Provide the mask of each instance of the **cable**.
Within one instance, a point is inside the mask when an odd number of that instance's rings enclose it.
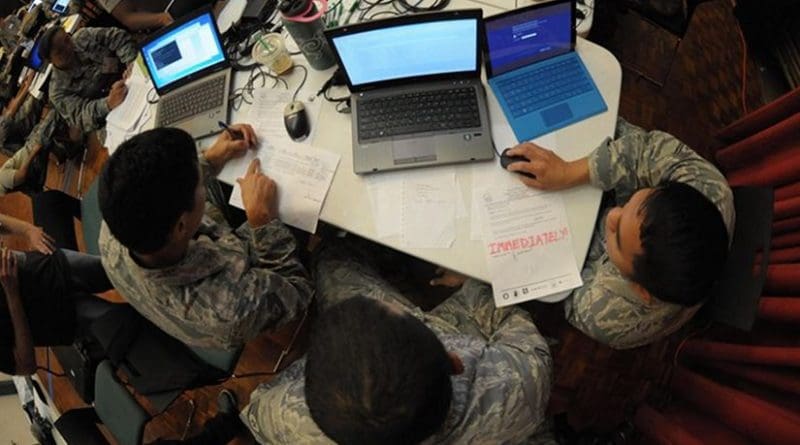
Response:
[[[37,366],[36,369],[42,371],[43,371],[53,376],[58,377],[66,377],[68,376],[64,373],[58,373],[46,367],[41,366]]]
[[[303,71],[303,77],[300,83],[295,90],[293,95],[292,98],[292,102],[296,101],[299,92],[305,84],[308,76],[308,70],[305,66],[301,65],[296,65],[296,68],[301,68]]]
[[[251,70],[248,80],[245,85],[232,91],[229,100],[231,107],[238,112],[242,104],[253,104],[253,94],[256,88],[266,88],[266,78],[272,79],[274,83],[268,88],[275,88],[279,82],[283,84],[286,89],[288,89],[288,85],[285,80],[263,69],[259,64]],[[260,81],[260,85],[255,84]]]
[[[741,26],[736,26],[740,37],[743,55],[742,61],[741,82],[742,85],[741,90],[741,102],[743,113],[743,115],[747,115],[748,111],[746,100],[746,87],[747,79],[746,75],[747,57],[747,46],[746,42]]]

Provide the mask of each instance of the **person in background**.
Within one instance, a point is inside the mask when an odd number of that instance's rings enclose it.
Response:
[[[85,28],[78,30],[72,37],[59,27],[51,27],[43,33],[40,39],[39,53],[42,59],[51,63],[54,67],[50,81],[49,92],[50,100],[56,110],[67,122],[70,126],[78,127],[84,133],[104,127],[106,115],[124,101],[127,91],[123,78],[124,73],[137,56],[137,49],[131,37],[127,32],[117,28]]]
[[[130,31],[134,32],[151,30],[155,30],[170,25],[173,21],[172,16],[167,12],[154,12],[146,10],[138,0],[96,0],[97,4],[104,10],[116,19]]]
[[[14,96],[2,110],[0,114],[0,146],[8,151],[14,151],[9,149],[9,143],[23,141],[32,131],[37,123],[41,119],[44,107],[44,101],[39,100],[27,93],[35,75],[32,71],[25,78]]]
[[[723,176],[715,167],[673,136],[659,131],[646,131],[619,118],[615,140],[607,140],[585,158],[567,162],[551,151],[528,142],[513,148],[508,154],[523,157],[527,161],[510,164],[509,171],[533,173],[535,179],[519,175],[521,181],[534,189],[557,190],[589,184],[608,192],[596,229],[582,274],[584,285],[574,291],[565,302],[566,318],[572,325],[593,339],[617,349],[633,348],[654,342],[674,332],[686,323],[702,305],[723,268],[733,233],[735,217],[732,192]]]
[[[308,355],[292,364],[273,380],[256,388],[240,416],[259,443],[348,444],[375,443],[386,444],[445,443],[553,443],[545,417],[553,370],[549,347],[526,312],[517,307],[496,308],[489,285],[457,276],[444,281],[460,289],[430,312],[422,312],[372,268],[377,255],[372,246],[365,247],[343,241],[322,246],[315,268],[319,316],[312,328]]]

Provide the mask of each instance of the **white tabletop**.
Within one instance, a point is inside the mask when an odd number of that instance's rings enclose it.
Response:
[[[457,237],[449,249],[407,248],[401,237],[377,238],[370,201],[365,178],[353,173],[350,114],[337,113],[332,103],[324,103],[314,130],[313,146],[341,154],[341,161],[320,215],[321,220],[363,237],[438,265],[487,282],[491,281],[485,259],[486,255],[481,242],[471,240],[470,232],[472,215],[457,220]],[[622,76],[620,64],[610,52],[592,42],[579,38],[576,49],[592,76],[608,107],[606,112],[574,124],[538,139],[541,143],[569,161],[587,155],[606,138],[613,135],[618,112]],[[588,185],[562,192],[573,237],[573,251],[579,266],[583,264],[591,239],[601,198],[601,191]],[[494,141],[499,150],[515,144],[516,139],[489,87],[486,87]],[[462,164],[454,167],[468,214],[470,213],[472,196],[472,164]],[[322,72],[310,69],[308,79],[298,98],[308,100],[332,74],[333,68]],[[450,8],[483,8],[485,16],[502,12],[502,8],[488,5],[489,1],[498,6],[503,2],[495,0],[483,0],[479,3],[471,0],[454,0]],[[301,74],[296,71],[286,78],[292,90],[300,82]],[[247,113],[246,105],[240,111],[231,113],[231,122],[239,122]],[[247,73],[236,73],[235,85],[244,83]],[[301,56],[294,56],[297,62],[307,66]],[[437,167],[425,169],[435,176]],[[498,165],[496,174],[511,174],[501,170]],[[555,302],[566,294],[548,300]]]

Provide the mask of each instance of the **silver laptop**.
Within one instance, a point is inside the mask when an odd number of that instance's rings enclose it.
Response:
[[[326,31],[326,36],[346,77],[351,93],[353,153],[354,171],[359,174],[397,169],[492,159],[494,155],[484,91],[480,78],[479,39],[482,15],[480,9],[412,15],[342,27]]]
[[[220,131],[218,121],[227,121],[231,71],[214,18],[210,10],[204,9],[191,14],[167,27],[145,41],[140,51],[153,84],[159,96],[156,117],[156,127],[175,127],[183,129],[197,139]]]

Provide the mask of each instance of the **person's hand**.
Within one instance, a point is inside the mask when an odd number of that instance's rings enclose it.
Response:
[[[460,287],[466,280],[468,278],[465,276],[447,269],[439,267],[436,271],[436,277],[431,280],[429,284],[432,286],[444,286],[452,288]]]
[[[247,124],[235,124],[229,126],[230,130],[223,131],[211,147],[204,152],[204,155],[210,164],[217,170],[221,169],[228,160],[239,157],[245,154],[247,150],[256,147],[258,141],[253,128]]]
[[[508,171],[515,172],[526,172],[534,175],[536,179],[518,175],[520,180],[527,185],[534,188],[546,190],[560,190],[588,182],[588,163],[585,158],[570,162],[565,161],[552,151],[539,146],[531,142],[527,142],[516,146],[507,152],[509,156],[520,156],[526,158],[527,162],[516,162],[508,166]]]
[[[44,254],[48,255],[53,253],[55,249],[54,240],[51,236],[44,232],[42,228],[31,224],[25,231],[25,235],[29,242],[32,248]]]
[[[172,24],[174,20],[170,13],[166,12],[162,12],[164,13],[159,14],[158,21],[157,21],[159,26],[164,27],[168,26]]]
[[[11,250],[4,247],[0,253],[0,283],[7,294],[13,294],[18,295],[19,290],[18,269],[16,258]]]
[[[242,200],[249,225],[254,228],[262,226],[277,218],[278,214],[278,203],[277,186],[275,182],[261,172],[261,166],[260,161],[257,157],[251,163],[248,168],[246,175],[242,178],[238,178],[237,181],[241,189]]]
[[[112,110],[119,106],[124,100],[127,94],[127,87],[125,84],[124,80],[117,80],[112,86],[108,96],[106,100],[109,110]]]
[[[31,71],[25,77],[20,87],[20,89],[27,90],[30,86],[31,85],[34,78],[34,73],[35,72]]]

